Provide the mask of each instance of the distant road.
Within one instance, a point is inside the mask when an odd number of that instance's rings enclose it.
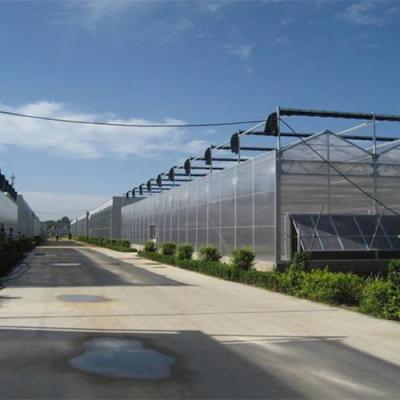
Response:
[[[357,313],[217,279],[139,259],[133,253],[117,253],[109,250],[78,247],[61,243],[37,248],[26,261],[30,267],[21,278],[6,283],[7,287],[0,292],[0,398],[73,399],[214,398],[239,399],[353,399],[400,398],[400,324],[371,318]]]

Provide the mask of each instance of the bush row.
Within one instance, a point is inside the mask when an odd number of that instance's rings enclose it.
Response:
[[[77,236],[73,236],[73,239],[77,241],[84,242],[102,247],[108,248],[113,250],[125,252],[133,252],[137,249],[131,249],[129,240],[117,239],[112,239],[92,237]]]
[[[0,277],[7,275],[13,267],[17,265],[23,258],[25,253],[32,250],[35,246],[41,243],[41,237],[36,237],[32,239],[27,238],[15,240],[7,240],[5,239],[0,241]]]
[[[307,265],[308,256],[304,254],[295,255],[288,269],[284,272],[266,272],[242,267],[233,256],[230,264],[220,262],[219,259],[210,259],[200,255],[200,259],[192,261],[191,257],[183,258],[179,256],[179,249],[182,245],[175,247],[170,244],[157,253],[154,245],[151,251],[144,250],[138,255],[160,262],[197,272],[236,282],[244,283],[271,290],[334,305],[344,305],[355,306],[358,310],[378,317],[396,320],[400,320],[400,260],[391,260],[387,277],[364,278],[352,273],[336,272],[331,272],[326,269],[308,270]],[[252,256],[246,250],[246,256]],[[244,259],[242,253],[240,260]]]
[[[165,242],[160,246],[161,254],[165,256],[176,256],[177,259],[184,260],[189,260],[193,257],[194,250],[193,245],[186,243],[182,243],[177,246],[175,242]],[[233,266],[244,270],[248,270],[253,266],[255,258],[255,254],[251,248],[247,247],[243,247],[233,250],[231,257],[231,262]],[[222,258],[222,254],[216,246],[210,245],[207,245],[200,247],[198,252],[200,261],[207,262],[217,262]],[[147,253],[154,253],[158,251],[155,241],[147,241],[144,246],[144,251]]]

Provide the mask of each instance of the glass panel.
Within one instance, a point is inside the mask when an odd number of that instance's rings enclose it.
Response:
[[[340,238],[345,250],[366,250],[367,248],[363,239],[360,234],[353,216],[332,216],[332,219]]]
[[[383,216],[381,221],[381,225],[382,225],[392,245],[394,250],[400,250],[400,237],[399,239],[400,231],[400,217],[396,216]]]
[[[337,237],[336,233],[329,217],[329,216],[324,215],[319,216],[314,216],[313,219],[314,224],[317,228],[317,230],[319,237],[322,242],[325,251],[338,251],[343,249]]]
[[[377,230],[378,216],[356,216],[356,219],[367,242],[368,248],[375,249],[389,250],[390,246],[388,241],[380,225],[379,225]],[[373,236],[375,232],[375,237]]]
[[[234,234],[235,236],[234,228],[222,228],[221,231],[221,249],[224,254],[229,255],[232,251],[234,248]]]
[[[304,251],[311,251],[311,250],[315,251],[322,250],[322,247],[318,238],[317,234],[315,230],[315,226],[311,215],[297,215],[292,217],[295,226],[300,238],[300,243]]]

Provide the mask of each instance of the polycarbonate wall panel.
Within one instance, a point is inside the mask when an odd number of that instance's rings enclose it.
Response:
[[[6,194],[0,191],[0,225],[4,230],[7,235],[11,227],[15,233],[17,227],[18,219],[18,210],[17,205],[14,200],[13,200]]]
[[[15,232],[14,232],[16,236],[32,237],[40,234],[40,222],[39,220],[30,207],[24,199],[22,195],[18,194],[17,198],[18,216],[18,224]]]
[[[290,230],[287,226],[286,214],[317,214],[348,215],[363,215],[380,214],[383,207],[379,202],[383,203],[386,207],[384,215],[394,215],[388,208],[400,212],[400,169],[399,148],[396,147],[378,156],[376,162],[371,154],[332,134],[324,134],[306,141],[311,147],[302,142],[283,151],[279,171],[280,193],[280,216],[282,225],[281,242],[282,259],[287,260],[291,257],[290,240]],[[348,238],[343,247],[363,246],[357,239]],[[387,248],[388,244],[384,242],[374,243],[375,247]],[[337,243],[325,243],[327,248],[335,247]],[[327,164],[326,159],[330,161],[332,168]],[[379,201],[375,203],[374,196]],[[325,160],[321,159],[318,154],[322,156]]]
[[[156,225],[156,238],[159,243],[171,240],[178,243],[189,242],[197,249],[204,244],[214,244],[225,254],[230,254],[236,247],[249,246],[255,249],[259,259],[273,262],[275,257],[275,153],[269,153],[231,167],[164,192],[147,198],[139,203],[122,207],[122,223],[124,236],[134,243],[142,244],[149,240],[150,223]]]
[[[71,224],[71,232],[73,235],[80,236],[88,236],[88,230],[87,232],[88,225],[88,221],[86,217],[87,216],[84,216],[77,219]]]

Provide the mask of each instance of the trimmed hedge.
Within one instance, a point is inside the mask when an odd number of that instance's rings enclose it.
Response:
[[[249,247],[243,247],[235,249],[232,253],[231,258],[231,262],[233,266],[246,270],[248,270],[253,266],[255,258],[255,254],[253,250]]]
[[[41,238],[37,237],[33,239],[26,238],[17,240],[4,240],[0,241],[0,277],[7,275],[11,270],[14,267],[23,259],[25,253],[31,251],[36,245],[36,244],[41,242]]]
[[[312,300],[335,305],[347,305],[357,307],[357,310],[377,317],[395,320],[400,320],[400,260],[392,260],[389,265],[387,277],[364,278],[353,273],[331,272],[326,269],[308,270],[308,254],[296,254],[286,272],[266,272],[253,269],[244,269],[237,266],[216,261],[209,261],[188,259],[184,260],[172,255],[164,255],[156,252],[152,253],[141,251],[138,255],[155,261],[172,265],[185,269],[209,275],[230,281],[243,283]]]
[[[188,243],[182,243],[178,245],[176,255],[178,259],[185,260],[189,260],[192,258],[194,251],[194,249],[192,245]]]
[[[360,304],[360,310],[363,312],[387,319],[400,320],[400,260],[392,260],[389,265],[388,276],[384,279],[379,277],[369,281],[364,288]]]
[[[83,242],[107,248],[118,251],[125,252],[135,252],[137,249],[131,249],[129,240],[119,239],[112,239],[92,237],[76,236],[71,237],[77,241]]]
[[[217,247],[213,245],[203,245],[205,246],[200,247],[198,252],[199,254],[199,259],[203,261],[212,261],[216,262],[220,260],[222,256],[222,255]]]
[[[157,250],[157,246],[155,242],[153,241],[147,241],[144,245],[144,251],[151,253],[156,252]]]
[[[161,246],[161,251],[163,255],[175,255],[177,246],[176,245],[174,242],[164,242]]]
[[[362,292],[363,286],[365,282],[362,277],[349,273],[336,273],[325,270],[315,270],[307,272],[292,265],[287,272],[271,272],[259,271],[252,269],[247,270],[228,264],[216,261],[190,260],[182,260],[173,256],[165,256],[159,253],[149,253],[142,251],[138,255],[148,258],[152,260],[220,278],[226,280],[248,284],[259,287],[327,303],[332,304],[358,305]]]

